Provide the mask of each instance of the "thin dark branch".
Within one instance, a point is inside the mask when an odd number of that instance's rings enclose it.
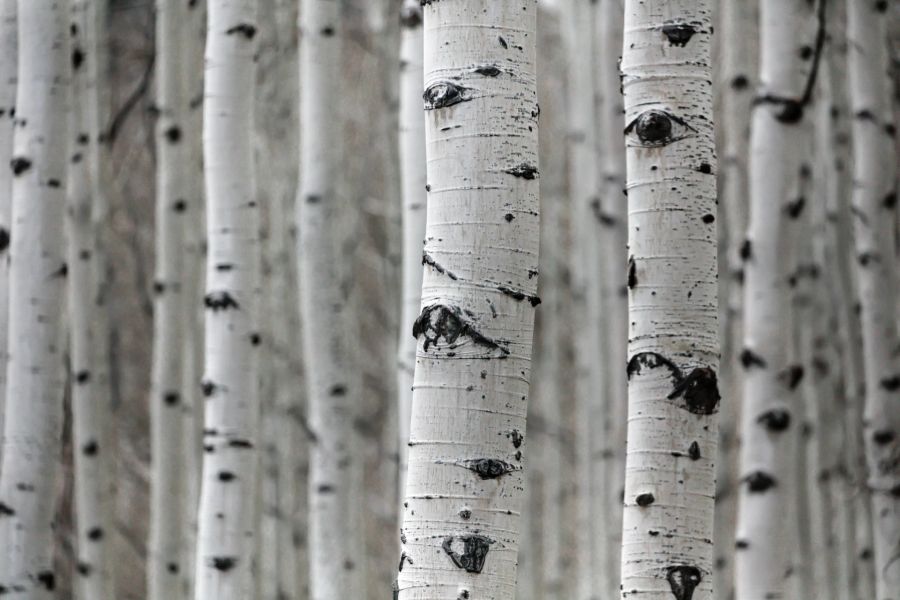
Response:
[[[129,115],[138,103],[150,89],[155,62],[155,56],[151,55],[147,62],[146,68],[139,84],[112,118],[102,137],[111,149],[116,139]]]

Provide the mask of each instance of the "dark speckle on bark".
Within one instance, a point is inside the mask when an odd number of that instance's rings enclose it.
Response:
[[[876,445],[882,446],[887,445],[891,443],[896,439],[896,435],[894,431],[890,430],[878,430],[873,435],[873,440]]]
[[[761,357],[748,348],[745,348],[740,355],[740,361],[745,369],[749,369],[754,367],[765,368],[767,365],[766,361]]]
[[[37,573],[35,577],[36,579],[46,590],[51,591],[55,590],[55,574],[51,571],[42,571]]]
[[[638,282],[636,271],[636,262],[633,256],[629,258],[628,262],[627,281],[627,285],[630,290],[637,286]]]
[[[774,409],[764,413],[757,418],[757,422],[763,425],[769,432],[782,432],[788,429],[791,423],[791,415],[788,411],[780,409]]]
[[[776,480],[770,475],[761,471],[756,471],[746,476],[743,481],[747,482],[749,493],[762,493],[777,486]]]
[[[255,26],[251,24],[246,23],[242,23],[232,27],[227,30],[226,33],[228,35],[239,34],[244,36],[247,40],[253,39],[256,34],[257,30]]]
[[[701,453],[698,441],[694,441],[689,448],[688,455],[691,459],[695,461],[701,459]]]
[[[20,175],[30,169],[32,165],[32,163],[30,159],[23,157],[13,157],[10,162],[10,166],[15,176]]]
[[[501,460],[488,458],[468,460],[464,462],[466,468],[474,472],[482,479],[496,479],[515,470],[514,466]]]
[[[686,46],[696,32],[695,28],[691,24],[685,23],[670,23],[662,26],[662,31],[671,45],[682,47]]]
[[[803,365],[791,365],[784,370],[783,372],[779,374],[779,378],[790,390],[794,390],[799,385],[803,378],[805,371]]]
[[[494,541],[482,535],[463,535],[459,536],[448,536],[443,540],[442,545],[443,550],[451,559],[456,567],[463,569],[467,572],[477,574],[482,572],[491,545]],[[457,541],[463,544],[462,552],[454,551],[453,546]]]
[[[806,199],[802,196],[790,202],[786,205],[785,210],[786,214],[792,219],[797,219],[802,213],[805,206]]]
[[[8,230],[0,226],[0,253],[4,252],[8,249],[10,241],[10,235]]]
[[[5,517],[13,516],[17,513],[10,507],[4,503],[0,502],[0,518]]]
[[[226,291],[219,292],[212,292],[206,295],[204,302],[206,307],[214,312],[218,312],[220,310],[239,309],[240,307],[237,301]]]
[[[95,456],[98,451],[98,443],[94,440],[90,440],[82,446],[82,451],[85,456]]]
[[[522,162],[521,164],[505,170],[504,172],[513,176],[516,177],[528,180],[535,180],[539,175],[537,167]]]
[[[900,390],[900,375],[894,375],[894,376],[882,379],[880,383],[881,387],[890,392],[894,392]]]
[[[237,558],[224,556],[222,557],[213,557],[210,561],[210,566],[217,570],[224,572],[229,571],[236,566],[237,562]]]
[[[644,493],[638,495],[635,499],[636,504],[641,507],[645,507],[649,506],[655,502],[655,498],[653,494],[649,493]]]
[[[502,72],[497,66],[493,65],[484,65],[475,68],[474,71],[476,73],[488,77],[495,77],[499,76]]]

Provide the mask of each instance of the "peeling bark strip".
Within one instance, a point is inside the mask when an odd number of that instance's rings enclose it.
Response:
[[[450,536],[445,538],[442,545],[444,551],[458,568],[463,569],[467,572],[477,574],[482,572],[491,545],[496,542],[484,536],[467,534],[459,536]],[[458,552],[453,548],[461,543],[463,545],[462,552]]]
[[[464,315],[460,307],[441,305],[432,305],[424,308],[414,324],[412,334],[417,339],[423,335],[425,339],[423,348],[426,353],[430,345],[438,346],[438,340],[443,339],[450,349],[456,348],[457,341],[461,338],[467,338],[475,344],[493,350],[500,350],[503,355],[508,355],[510,351],[502,343],[485,336],[476,330],[472,321],[473,314]]]

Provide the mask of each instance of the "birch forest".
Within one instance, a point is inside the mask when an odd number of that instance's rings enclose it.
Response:
[[[20,600],[900,600],[900,136],[900,0],[0,0],[0,598]]]

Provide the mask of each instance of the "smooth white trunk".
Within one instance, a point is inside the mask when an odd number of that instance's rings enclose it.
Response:
[[[715,161],[710,54],[712,36],[711,3],[704,0],[661,2],[626,1],[622,66],[625,104],[629,240],[628,286],[629,290],[629,409],[622,550],[621,598],[708,600],[713,598],[713,517],[718,410],[717,245]]]
[[[7,166],[12,157],[17,75],[17,35],[16,0],[1,0],[0,5],[0,432],[3,428],[6,382],[9,281],[9,253],[12,203],[11,199],[13,172]]]
[[[69,2],[37,2],[21,0],[18,4],[19,55],[17,71],[23,75],[18,82],[13,157],[10,164],[13,174],[9,291],[9,317],[6,413],[0,482],[0,584],[25,599],[48,600],[55,597],[56,577],[53,566],[53,531],[57,480],[59,472],[64,384],[62,333],[66,267],[64,227],[67,144],[67,99],[69,84]]]
[[[411,425],[410,448],[399,579],[399,600],[442,598],[489,598],[508,600],[514,598],[524,480],[525,427],[538,268],[539,210],[535,63],[537,2],[460,0],[425,5],[425,100],[429,195],[421,313],[413,329],[418,342]]]
[[[897,553],[900,546],[900,455],[900,361],[896,311],[898,277],[895,241],[896,233],[897,188],[895,179],[897,156],[892,140],[893,118],[887,79],[888,59],[885,43],[886,3],[847,0],[849,93],[853,117],[853,202],[855,243],[861,312],[865,385],[864,437],[869,473],[868,484],[872,504],[876,598],[892,598],[900,587],[900,561]]]
[[[208,256],[206,274],[206,348],[203,383],[205,402],[204,454],[200,501],[195,600],[241,600],[251,595],[251,564],[254,554],[256,483],[259,444],[258,358],[261,341],[258,310],[260,250],[259,215],[252,147],[257,21],[256,0],[211,0],[209,4],[205,71],[203,136],[207,206]]]

